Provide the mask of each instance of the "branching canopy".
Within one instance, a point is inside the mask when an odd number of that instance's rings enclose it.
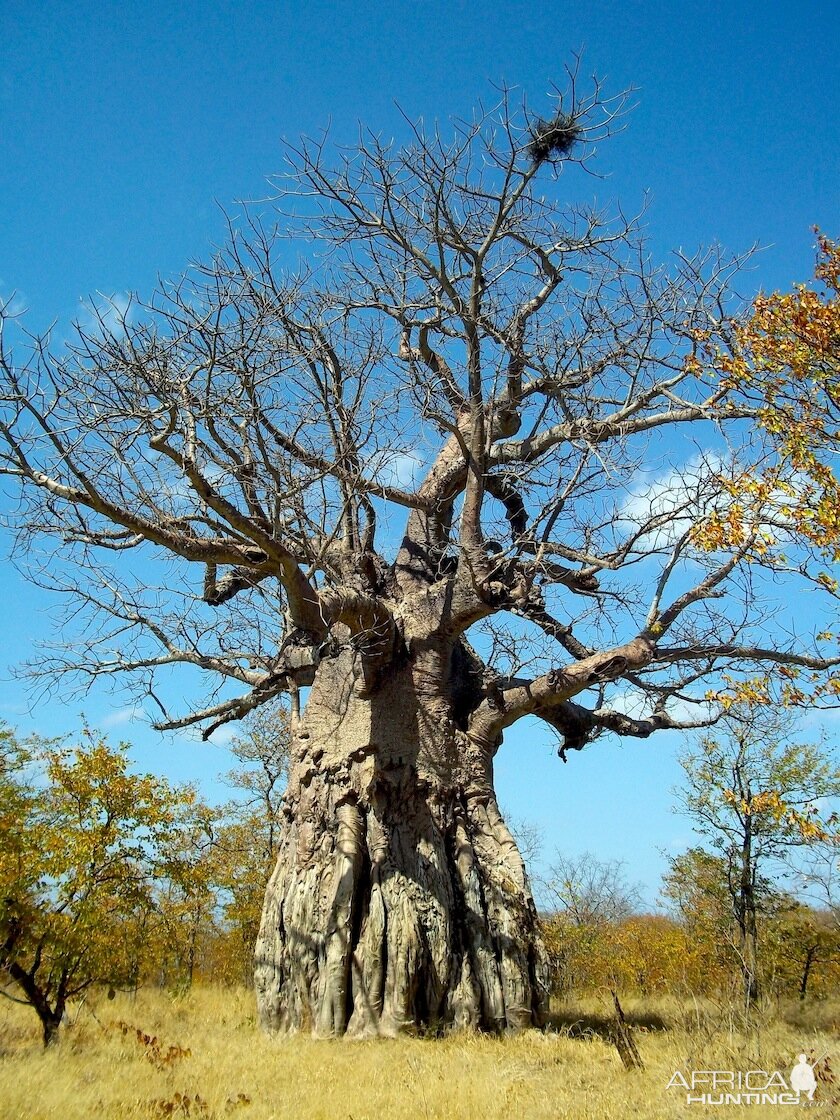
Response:
[[[46,338],[2,353],[1,467],[20,499],[11,517],[34,579],[67,590],[81,622],[67,645],[38,662],[37,673],[90,680],[127,673],[158,706],[160,728],[201,724],[206,734],[284,691],[298,692],[339,642],[358,648],[368,691],[412,639],[420,615],[463,637],[481,689],[463,718],[472,736],[490,742],[524,714],[541,715],[575,748],[602,730],[633,736],[712,720],[705,690],[784,666],[821,674],[840,663],[778,609],[791,581],[820,586],[814,542],[800,541],[779,511],[778,490],[743,485],[757,465],[777,464],[776,487],[784,476],[783,452],[761,419],[762,393],[717,374],[712,356],[733,353],[731,278],[739,265],[714,250],[677,258],[669,271],[652,265],[635,220],[572,202],[596,148],[621,118],[626,101],[579,91],[576,83],[539,119],[505,92],[496,105],[448,131],[416,125],[402,148],[366,133],[350,151],[312,140],[288,150],[270,221],[255,208],[230,221],[230,239],[212,261],[77,333],[71,345],[51,349]],[[165,681],[176,665],[193,666],[215,690],[204,705],[171,712]],[[40,537],[57,544],[54,556],[37,568],[31,543]]]

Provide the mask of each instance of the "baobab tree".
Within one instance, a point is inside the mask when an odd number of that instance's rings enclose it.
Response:
[[[286,692],[292,699],[291,752],[278,859],[267,892],[255,956],[260,1019],[268,1029],[389,1034],[409,1025],[512,1028],[541,1021],[546,1001],[543,949],[524,865],[496,803],[492,764],[507,728],[532,715],[558,732],[562,757],[606,732],[637,738],[714,718],[703,692],[779,664],[830,670],[808,633],[774,636],[758,570],[787,568],[767,535],[769,496],[742,492],[744,465],[774,454],[772,435],[754,424],[766,402],[714,373],[712,358],[731,349],[729,264],[718,252],[678,258],[671,273],[652,266],[633,222],[564,200],[623,111],[624,100],[575,91],[575,80],[543,120],[505,94],[494,107],[444,132],[416,125],[402,148],[366,134],[351,151],[308,140],[290,149],[271,215],[247,209],[214,259],[126,310],[114,308],[59,352],[36,340],[29,356],[4,355],[3,469],[21,496],[15,519],[22,551],[37,537],[57,541],[61,564],[40,564],[32,577],[70,592],[75,613],[90,624],[36,665],[35,672],[89,682],[119,674],[132,679],[164,730],[199,725],[204,735]],[[173,711],[170,673],[177,665],[210,682],[207,702]],[[670,455],[681,476],[645,491],[643,469],[661,473]],[[812,578],[805,557],[789,578]]]

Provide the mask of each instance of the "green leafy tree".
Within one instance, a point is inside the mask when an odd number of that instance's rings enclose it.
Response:
[[[228,951],[226,955],[227,970],[232,978],[250,983],[253,975],[253,957],[267,884],[276,858],[284,819],[281,810],[281,801],[286,782],[290,737],[289,710],[280,702],[259,709],[245,722],[243,733],[233,739],[230,748],[239,765],[227,773],[227,780],[242,796],[225,806],[224,819],[216,830],[213,854],[215,880],[220,893]]]
[[[152,875],[166,856],[184,813],[194,809],[193,792],[176,790],[161,778],[130,773],[126,744],[113,747],[86,729],[79,743],[70,749],[35,737],[21,743],[10,729],[0,733],[0,968],[10,984],[0,989],[5,997],[33,1006],[41,1022],[45,1046],[54,1039],[69,1001],[97,982],[117,986],[135,984],[155,909]]]
[[[778,986],[782,985],[786,991],[795,991],[801,1001],[805,1000],[811,990],[826,992],[826,981],[836,987],[837,977],[836,967],[840,962],[840,933],[829,912],[816,909],[795,899],[786,898],[778,908],[768,928],[768,955],[771,959]]]
[[[692,974],[692,990],[706,992],[726,990],[733,982],[733,967],[738,960],[732,903],[728,885],[727,861],[723,857],[696,847],[672,857],[663,879],[662,899],[677,915],[699,964]],[[763,881],[758,884],[762,889],[765,885]]]
[[[220,936],[218,925],[220,913],[216,847],[223,811],[194,800],[185,810],[176,828],[167,836],[156,871],[154,889],[155,919],[155,950],[147,956],[149,964],[154,962],[158,982],[180,992],[190,988],[202,963],[208,945]]]
[[[836,833],[836,818],[820,816],[822,800],[840,794],[840,772],[825,746],[801,743],[791,734],[790,725],[776,715],[756,709],[731,713],[718,734],[705,736],[684,752],[680,760],[686,778],[678,800],[684,812],[692,819],[695,829],[709,840],[721,869],[735,929],[734,946],[738,955],[747,1006],[759,997],[758,943],[759,939],[759,914],[772,894],[761,883],[773,865],[799,847],[828,840]]]

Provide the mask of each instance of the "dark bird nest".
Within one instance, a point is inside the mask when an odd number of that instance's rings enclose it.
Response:
[[[561,160],[568,156],[581,133],[581,128],[573,116],[560,112],[550,120],[537,120],[531,129],[532,137],[527,149],[529,155],[535,164],[551,161]]]

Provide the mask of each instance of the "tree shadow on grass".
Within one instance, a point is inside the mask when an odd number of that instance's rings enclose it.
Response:
[[[573,1008],[564,1008],[548,1013],[546,1024],[546,1030],[555,1031],[573,1039],[588,1039],[598,1037],[608,1041],[612,1041],[615,1024],[615,1016],[578,1011]],[[660,1014],[653,1012],[642,1012],[628,1011],[625,1015],[628,1026],[646,1031],[665,1031],[670,1029],[671,1024]]]

